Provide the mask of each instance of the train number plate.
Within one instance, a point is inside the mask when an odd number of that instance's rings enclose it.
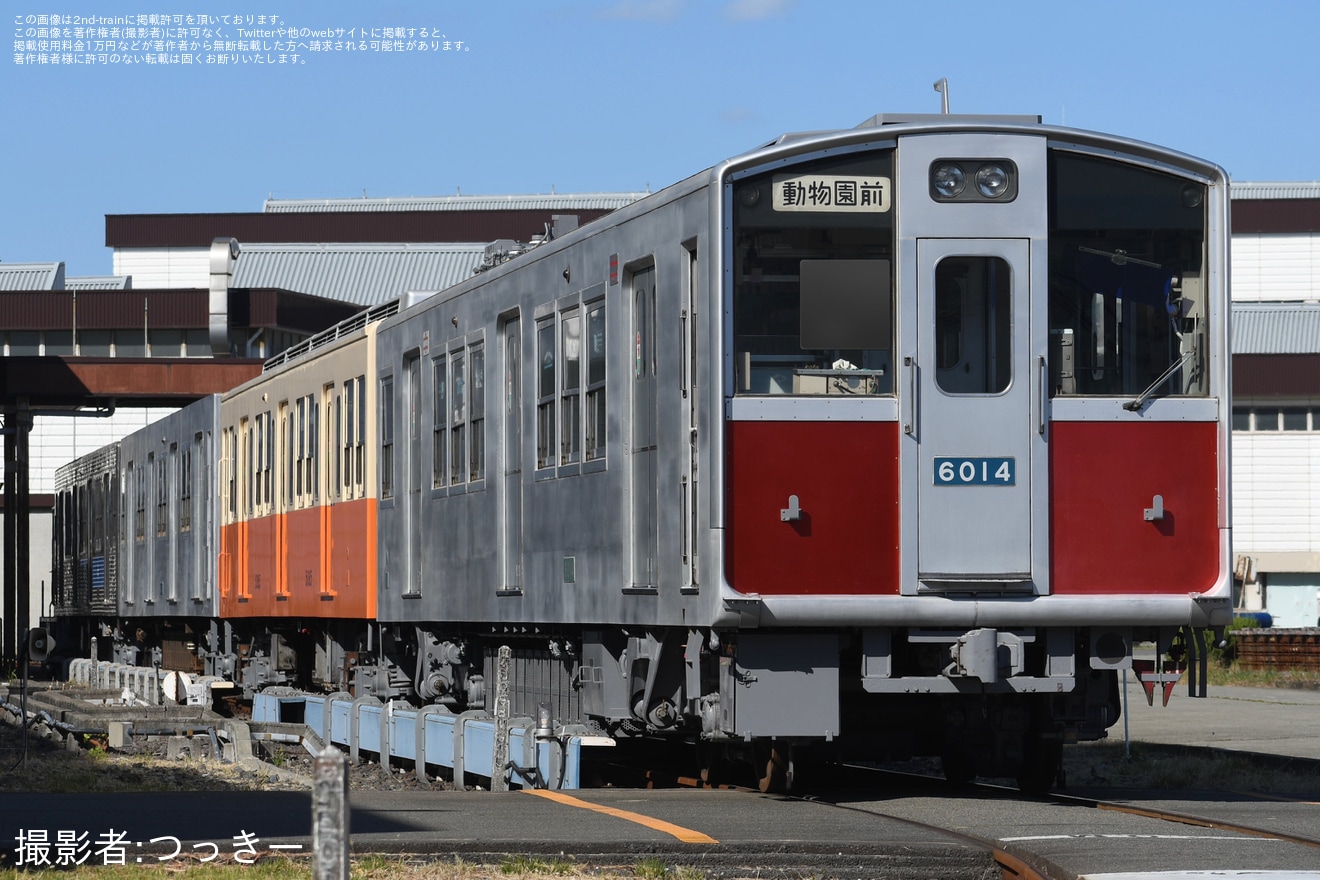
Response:
[[[1003,458],[937,457],[934,460],[934,486],[1015,486],[1015,459],[1011,457]]]

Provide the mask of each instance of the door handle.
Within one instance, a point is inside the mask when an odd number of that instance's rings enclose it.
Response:
[[[917,398],[916,365],[915,358],[911,356],[903,356],[903,368],[907,381],[907,393],[903,395],[902,404],[902,417],[904,434],[915,435],[915,420],[917,412]]]

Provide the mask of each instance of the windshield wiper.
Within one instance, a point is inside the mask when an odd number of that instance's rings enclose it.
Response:
[[[1194,342],[1190,350],[1164,370],[1139,396],[1128,402],[1123,404],[1123,408],[1130,411],[1139,411],[1145,404],[1156,388],[1168,380],[1196,355],[1197,348]]]

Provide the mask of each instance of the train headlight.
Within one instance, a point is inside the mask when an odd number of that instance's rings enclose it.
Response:
[[[933,191],[939,198],[952,199],[960,195],[965,187],[965,173],[959,165],[945,162],[933,167],[931,174],[931,186]]]
[[[960,203],[993,202],[1003,203],[1015,201],[1018,191],[1017,167],[1013,161],[1003,158],[972,158],[950,157],[937,159],[930,165],[929,174],[930,195],[935,201]]]
[[[989,199],[999,199],[1010,191],[1010,174],[1004,166],[996,163],[990,163],[981,166],[976,173],[976,182],[977,190],[985,197]]]

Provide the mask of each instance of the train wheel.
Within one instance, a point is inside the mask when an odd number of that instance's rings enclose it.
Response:
[[[1027,735],[1024,745],[1023,762],[1017,778],[1020,790],[1025,794],[1040,795],[1048,794],[1061,773],[1062,757],[1062,741],[1056,738],[1046,738],[1037,733],[1032,733]]]
[[[947,781],[956,785],[965,785],[973,781],[978,775],[976,763],[972,757],[964,751],[956,749],[952,749],[941,755],[941,761],[942,771]]]

